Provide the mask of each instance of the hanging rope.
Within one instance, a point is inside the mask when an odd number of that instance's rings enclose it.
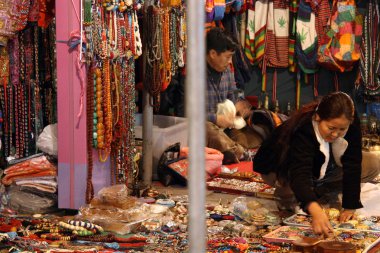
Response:
[[[71,51],[71,52],[75,50],[77,53],[77,58],[75,64],[78,77],[79,77],[81,90],[80,95],[80,104],[79,113],[77,114],[77,118],[80,118],[82,114],[83,110],[84,89],[84,85],[85,81],[84,74],[82,70],[82,65],[79,48],[78,46],[81,44],[81,34],[83,34],[79,31],[78,30],[71,32],[68,43],[69,47],[69,51]]]

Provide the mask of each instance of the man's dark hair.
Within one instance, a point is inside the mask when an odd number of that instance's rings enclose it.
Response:
[[[214,49],[218,54],[227,51],[236,51],[238,48],[238,44],[234,38],[234,37],[229,34],[224,30],[218,27],[217,27],[210,29],[206,37],[206,52],[209,53],[211,49]]]

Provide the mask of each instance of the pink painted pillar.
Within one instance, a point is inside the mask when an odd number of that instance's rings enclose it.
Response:
[[[86,121],[86,95],[83,99],[83,110],[80,119],[77,116],[80,110],[80,105],[81,83],[76,70],[77,52],[75,51],[70,53],[67,42],[72,31],[79,31],[80,27],[80,21],[76,14],[80,15],[80,0],[72,1],[56,1],[56,28],[57,50],[57,73],[58,103],[58,201],[59,208],[77,209],[85,204],[85,195],[87,182]],[[102,163],[98,162],[98,157],[95,151],[93,157],[94,162],[93,171],[93,183],[95,194],[102,188],[110,185],[109,161]],[[82,69],[85,81],[86,79],[86,71],[84,66]],[[86,80],[84,86],[86,89]]]
[[[70,53],[67,43],[71,32],[80,28],[80,22],[77,17],[76,12],[79,14],[80,6],[80,1],[56,1],[56,28],[57,50],[57,77],[58,129],[58,188],[59,208],[78,209],[85,201],[86,178],[87,172],[86,143],[86,124],[85,101],[82,115],[80,119],[75,116],[79,113],[80,103],[80,81],[76,73],[75,63],[77,56],[76,52]]]

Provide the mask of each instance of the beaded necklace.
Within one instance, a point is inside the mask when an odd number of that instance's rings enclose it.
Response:
[[[103,88],[103,99],[102,103],[104,114],[104,147],[103,149],[99,149],[99,160],[104,163],[107,159],[110,153],[112,138],[112,117],[111,98],[111,94],[110,71],[110,61],[108,60],[104,60],[103,65],[103,71],[102,73],[104,90]],[[100,148],[99,144],[98,142],[98,147]]]
[[[133,165],[133,160],[136,152],[135,147],[135,112],[136,108],[135,99],[135,63],[132,57],[127,60],[127,80],[125,93],[126,95],[126,102],[125,100],[127,110],[125,122],[125,129],[127,129],[126,133],[127,133],[124,145],[124,156],[125,170],[130,169],[130,170],[124,174],[129,177],[132,171]],[[127,177],[124,181],[127,182]]]
[[[94,89],[96,96],[94,96],[94,99],[96,103],[96,114],[94,114],[94,123],[96,123],[96,136],[94,133],[94,137],[96,137],[96,143],[94,139],[94,147],[101,149],[105,148],[104,147],[104,131],[105,131],[103,122],[104,122],[103,114],[104,116],[102,102],[103,98],[102,79],[102,72],[100,68],[96,68],[95,71],[95,76],[96,88]]]
[[[364,26],[361,47],[361,52],[362,58],[359,66],[362,82],[365,88],[366,95],[371,96],[375,96],[380,94],[380,79],[378,74],[378,70],[380,67],[380,60],[379,45],[380,35],[379,28],[380,16],[379,5],[378,1],[371,0],[368,4],[368,11],[366,16],[364,20]]]
[[[41,84],[40,80],[39,59],[39,29],[36,25],[34,28],[34,51],[35,59],[34,63],[35,69],[35,82],[33,82],[34,87],[32,87],[33,91],[33,100],[31,100],[34,106],[32,106],[33,109],[30,114],[31,128],[29,130],[31,134],[31,141],[34,141],[34,148],[33,152],[37,151],[35,148],[37,144],[37,136],[42,132],[43,128],[43,110],[41,102],[40,89],[41,89],[40,84]],[[34,136],[33,133],[33,128],[34,130]],[[34,121],[32,120],[34,117]]]
[[[4,152],[6,156],[9,154],[9,148],[8,139],[7,137],[9,129],[8,112],[8,106],[7,91],[9,76],[9,56],[5,47],[1,47],[0,50],[0,77],[1,81],[0,90],[0,101],[3,114],[3,119],[4,129],[3,133],[5,134],[4,143]]]
[[[135,48],[134,42],[135,44],[134,35],[134,20],[132,17],[132,11],[128,10],[125,14],[126,16],[125,20],[126,20],[125,24],[126,36],[127,37],[126,46],[129,50],[131,55],[136,55]]]
[[[178,23],[179,25],[178,11],[174,6],[171,10],[170,15],[170,51],[172,62],[171,69],[171,73],[176,73],[178,66]]]
[[[94,69],[91,63],[87,71],[88,75],[87,76],[87,101],[86,105],[87,115],[86,119],[87,123],[86,125],[87,127],[87,173],[86,196],[86,203],[89,204],[94,196],[94,191],[92,182],[93,162],[93,156],[92,151],[94,139],[95,135],[92,128],[96,125],[94,121],[95,121],[94,116],[94,87],[93,89],[94,83]]]
[[[185,56],[185,50],[187,41],[186,20],[186,13],[183,7],[180,7],[180,12],[179,10],[180,15],[179,30],[179,37],[178,58],[178,67],[182,67],[181,68],[185,66],[185,59],[184,54]]]
[[[162,18],[162,38],[163,50],[162,63],[161,63],[164,67],[162,68],[162,72],[161,74],[163,83],[162,86],[162,90],[165,90],[166,88],[170,83],[172,74],[171,71],[172,60],[170,56],[170,46],[169,44],[170,40],[169,25],[170,19],[169,12],[169,8],[165,8],[164,11]]]
[[[132,28],[134,44],[135,56],[135,58],[137,58],[142,55],[142,43],[141,41],[139,27],[138,20],[136,12],[136,10],[134,10],[133,13],[133,28]]]

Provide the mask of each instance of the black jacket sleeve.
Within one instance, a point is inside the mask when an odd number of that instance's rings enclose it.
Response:
[[[355,121],[350,127],[344,138],[348,141],[348,146],[346,150],[341,159],[343,167],[343,192],[342,207],[348,209],[356,209],[364,207],[360,201],[361,165],[362,161],[361,138],[361,131],[359,123]]]

